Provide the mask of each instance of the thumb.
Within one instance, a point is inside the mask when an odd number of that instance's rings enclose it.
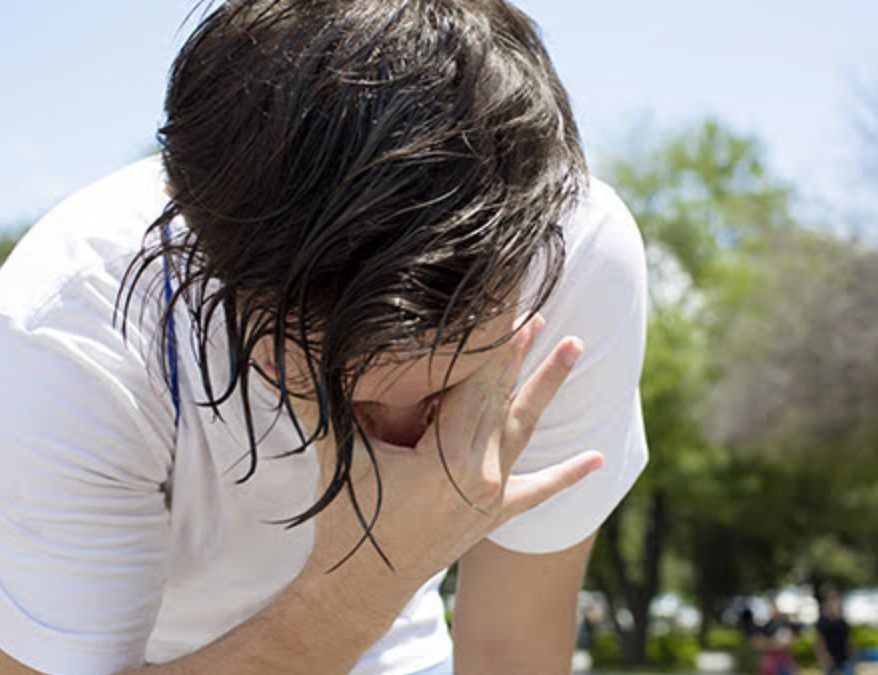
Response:
[[[554,495],[575,484],[604,465],[604,455],[597,451],[589,450],[574,456],[562,462],[543,469],[525,474],[511,475],[508,480],[504,494],[503,520],[533,508]]]

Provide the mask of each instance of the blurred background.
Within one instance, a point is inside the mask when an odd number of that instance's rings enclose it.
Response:
[[[517,3],[542,26],[549,50],[573,100],[592,172],[615,186],[634,212],[645,239],[651,278],[650,333],[641,391],[652,458],[645,475],[603,528],[580,598],[581,625],[576,669],[757,672],[767,655],[791,656],[804,669],[820,672],[827,618],[816,630],[828,593],[837,592],[861,673],[878,657],[878,222],[878,3],[865,0],[739,2],[522,0]],[[67,194],[155,150],[167,68],[193,23],[183,25],[192,0],[32,2],[9,6],[0,27],[0,148],[0,264],[27,227]],[[446,587],[453,607],[453,574]]]

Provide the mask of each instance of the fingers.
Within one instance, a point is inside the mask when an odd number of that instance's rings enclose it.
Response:
[[[598,451],[587,451],[560,463],[535,472],[510,476],[507,483],[503,502],[503,520],[533,508],[557,493],[575,484],[591,473],[600,469],[604,463],[604,456]]]
[[[504,434],[510,398],[518,380],[524,359],[546,323],[540,315],[536,315],[509,343],[509,357],[504,359],[505,367],[497,376],[499,368],[495,368],[492,379],[486,381],[489,391],[488,401],[482,413],[471,444],[471,456],[477,464],[485,460],[496,464],[498,468],[502,468],[500,446]]]
[[[492,392],[502,390],[511,393],[517,381],[524,358],[532,346],[535,340],[545,325],[545,321],[541,315],[537,314],[523,326],[517,332],[507,343],[497,348],[497,353],[471,377],[471,384],[477,387],[483,386]]]
[[[582,353],[584,348],[581,340],[575,337],[567,337],[559,343],[548,357],[520,389],[511,405],[503,439],[502,456],[502,465],[507,473],[528,443],[539,419],[562,385],[576,361]]]
[[[493,425],[502,429],[505,423],[506,404],[517,381],[524,357],[545,323],[541,316],[535,315],[510,341],[496,349],[496,353],[468,379],[464,385],[450,389],[443,397],[439,417],[436,421],[444,440],[447,435],[453,446],[463,448],[469,457],[480,456],[485,452],[483,447],[474,448],[475,438],[481,427],[485,427],[487,418],[494,419]],[[428,427],[425,437],[432,437],[432,429]]]
[[[510,395],[516,386],[523,362],[537,338],[545,326],[545,321],[541,314],[536,314],[515,336],[510,342],[509,347],[513,353],[513,357],[497,381],[501,389],[506,396]]]

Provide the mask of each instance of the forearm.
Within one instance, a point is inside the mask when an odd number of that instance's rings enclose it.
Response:
[[[575,644],[575,632],[571,623],[569,630],[563,631],[564,636],[551,640],[549,644],[541,643],[536,640],[518,640],[506,639],[495,642],[470,640],[461,646],[455,639],[454,668],[455,674],[466,675],[499,675],[507,673],[516,673],[516,675],[569,675]]]
[[[481,624],[481,618],[463,606],[461,613],[456,610],[453,627],[455,649],[454,658],[455,673],[462,675],[501,675],[509,672],[518,675],[569,675],[575,644],[576,627],[575,622],[575,605],[572,600],[569,607],[557,608],[551,613],[534,614],[521,612],[514,619],[503,624],[504,631],[496,631]]]
[[[357,573],[355,557],[333,573],[326,575],[319,572],[301,575],[292,583],[263,611],[198,651],[169,663],[124,671],[130,675],[145,673],[152,675],[192,675],[201,673],[247,675],[270,675],[274,673],[301,675],[348,673],[354,666],[360,655],[386,633],[415,589],[408,590],[388,572],[372,577],[367,584]]]
[[[507,550],[485,540],[466,554],[460,564],[453,630],[455,646],[455,673],[462,675],[489,675],[511,673],[526,675],[569,675],[575,643],[576,598],[596,534],[573,547],[549,554],[525,554]]]

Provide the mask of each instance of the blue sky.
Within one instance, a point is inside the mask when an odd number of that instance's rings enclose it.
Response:
[[[738,0],[734,2],[711,0],[619,0],[600,2],[572,0],[521,0],[517,3],[541,24],[551,54],[572,97],[592,166],[599,173],[603,162],[623,147],[627,130],[649,118],[654,129],[673,128],[713,114],[740,131],[762,137],[774,168],[815,199],[825,198],[844,208],[848,187],[857,181],[858,148],[852,127],[856,82],[878,82],[878,2],[867,0]],[[193,0],[79,0],[75,2],[31,0],[12,4],[0,25],[0,149],[0,228],[31,221],[64,196],[138,157],[150,146],[160,119],[166,71],[186,32],[178,30]]]

